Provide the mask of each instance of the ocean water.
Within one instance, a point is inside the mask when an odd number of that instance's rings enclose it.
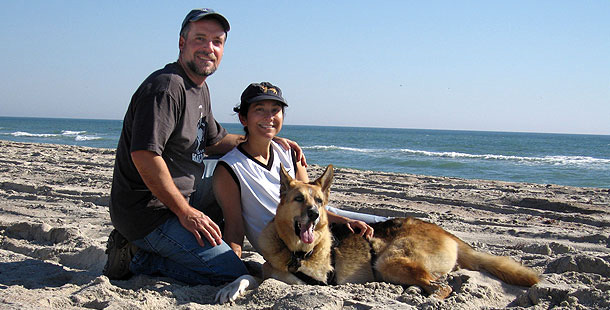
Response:
[[[469,179],[483,179],[590,187],[610,188],[610,135],[583,135],[434,130],[369,128],[285,125],[280,135],[297,141],[305,151],[308,163],[322,165],[332,164],[338,167],[439,176],[459,177]],[[122,123],[118,120],[57,119],[0,117],[0,139],[14,141],[65,144],[107,148],[116,148]],[[243,133],[240,124],[223,124],[230,133]]]

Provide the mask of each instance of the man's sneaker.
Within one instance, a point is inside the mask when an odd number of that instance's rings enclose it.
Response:
[[[107,254],[108,258],[102,273],[112,280],[120,280],[129,278],[131,275],[129,268],[130,263],[138,248],[130,242],[115,229],[110,234],[107,243],[107,248],[105,252]]]

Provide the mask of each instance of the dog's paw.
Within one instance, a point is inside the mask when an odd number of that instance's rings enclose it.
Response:
[[[258,282],[253,276],[249,275],[243,275],[226,286],[218,291],[215,297],[215,302],[221,304],[234,301],[246,291],[256,288],[258,286]]]
[[[430,281],[430,286],[426,289],[430,294],[430,296],[442,300],[449,296],[452,292],[453,291],[451,286],[450,286],[446,283],[442,281]]]

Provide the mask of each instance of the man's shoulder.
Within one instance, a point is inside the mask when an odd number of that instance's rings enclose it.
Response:
[[[166,65],[166,66],[150,74],[143,83],[141,87],[145,88],[145,90],[153,92],[174,92],[180,90],[186,89],[185,83],[187,83],[185,80],[184,73],[180,66],[175,62]]]

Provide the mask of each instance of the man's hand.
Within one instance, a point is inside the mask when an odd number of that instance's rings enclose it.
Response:
[[[204,247],[204,243],[202,236],[208,240],[212,246],[220,245],[222,241],[222,234],[220,229],[216,223],[203,213],[194,208],[190,208],[186,213],[177,215],[182,226],[193,234],[200,246]]]
[[[286,150],[292,149],[295,151],[296,157],[296,161],[301,163],[302,167],[307,167],[306,159],[305,156],[300,147],[297,143],[291,140],[285,138],[277,137],[277,136],[272,139],[279,144]]]
[[[145,184],[154,195],[177,216],[182,226],[194,235],[200,246],[204,246],[202,236],[206,238],[212,246],[220,245],[222,236],[220,229],[210,218],[200,211],[192,207],[186,199],[181,193],[174,183],[168,168],[161,156],[149,151],[136,151],[131,153],[132,159]]]

